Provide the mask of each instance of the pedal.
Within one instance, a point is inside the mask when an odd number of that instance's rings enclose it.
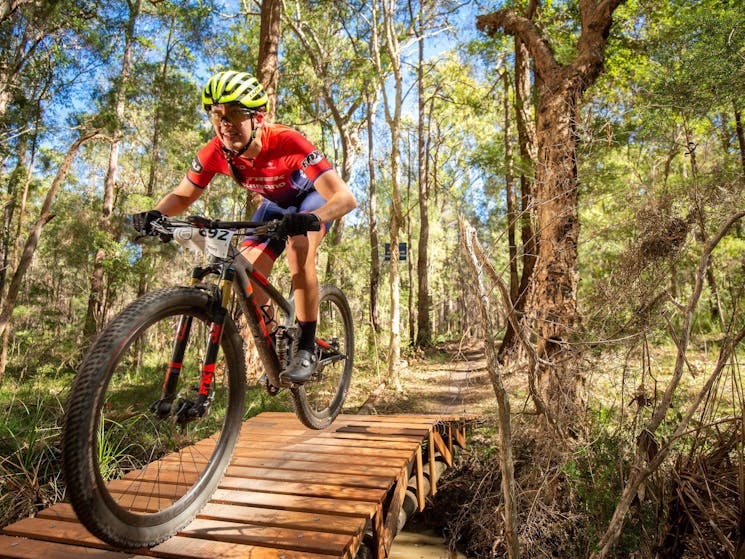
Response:
[[[280,390],[280,388],[273,385],[269,380],[268,376],[264,372],[259,379],[259,384],[264,387],[271,396],[276,395]]]

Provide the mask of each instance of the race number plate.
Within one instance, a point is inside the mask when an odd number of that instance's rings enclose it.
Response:
[[[174,229],[173,234],[175,240],[185,247],[193,251],[207,252],[209,254],[216,257],[223,258],[227,257],[229,248],[234,232],[229,230],[217,229],[204,229],[188,227],[181,227]]]

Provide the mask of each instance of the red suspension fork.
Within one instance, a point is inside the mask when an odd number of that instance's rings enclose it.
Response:
[[[215,368],[220,346],[220,342],[230,297],[233,280],[235,275],[235,271],[231,266],[224,270],[223,276],[220,281],[220,290],[222,298],[220,307],[216,309],[210,327],[207,339],[207,345],[205,355],[201,369],[201,377],[198,391],[200,401],[205,401],[209,399],[212,394],[212,385],[214,380]]]
[[[184,355],[190,335],[193,317],[189,316],[182,316],[177,326],[174,342],[172,347],[171,358],[169,362],[163,386],[161,402],[172,403],[176,395],[180,375],[183,364]]]

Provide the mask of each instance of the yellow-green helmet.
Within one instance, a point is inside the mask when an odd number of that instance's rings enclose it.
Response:
[[[268,101],[268,97],[261,83],[252,75],[244,72],[228,71],[223,71],[212,76],[207,83],[203,91],[202,98],[203,108],[207,111],[211,110],[212,105],[237,102],[249,109],[256,110],[266,105]]]

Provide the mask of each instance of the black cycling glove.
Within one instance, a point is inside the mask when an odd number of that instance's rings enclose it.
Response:
[[[149,211],[137,213],[132,215],[132,222],[136,231],[144,235],[153,235],[152,224],[153,222],[163,217],[165,215],[158,210],[149,210]]]
[[[279,224],[279,231],[283,234],[289,237],[299,235],[306,235],[308,231],[320,231],[321,227],[321,221],[315,214],[309,213],[290,213],[285,215]]]

